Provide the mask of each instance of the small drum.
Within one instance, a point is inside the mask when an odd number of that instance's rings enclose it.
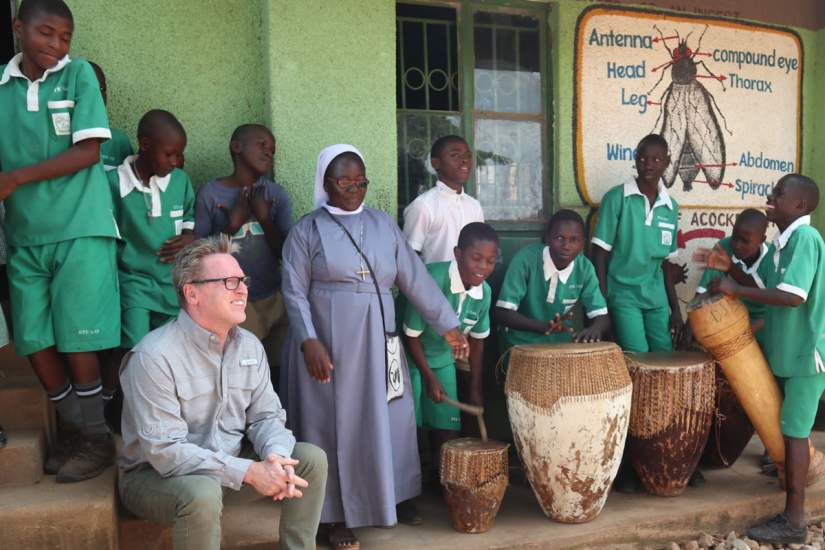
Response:
[[[581,523],[594,519],[603,508],[610,487],[617,473],[623,451],[630,414],[632,388],[621,349],[614,343],[600,342],[587,344],[542,344],[515,346],[511,352],[505,386],[508,410],[517,450],[524,464],[527,477],[543,511],[551,519],[565,523]]]
[[[719,363],[731,387],[773,460],[781,469],[784,465],[784,443],[780,423],[782,396],[778,385],[758,344],[752,334],[747,310],[739,300],[721,295],[702,294],[688,307],[688,317],[691,328],[697,341],[709,351]]]
[[[488,531],[492,525],[499,510],[509,480],[508,469],[508,444],[494,441],[484,441],[474,438],[461,438],[446,442],[441,449],[440,478],[454,529],[463,533],[482,533]]]
[[[715,384],[714,364],[709,355],[695,352],[674,352],[670,353],[644,353],[628,355],[626,359],[633,383],[633,397],[628,439],[628,455],[645,488],[651,493],[661,496],[675,496],[682,493],[698,463],[707,440],[714,408]]]
[[[707,443],[700,462],[703,466],[711,468],[726,468],[732,465],[739,457],[754,434],[755,430],[746,413],[740,404],[734,392],[718,364],[715,366],[716,389],[715,410]]]

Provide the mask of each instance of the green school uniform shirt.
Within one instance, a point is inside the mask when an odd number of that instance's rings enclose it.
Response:
[[[456,313],[460,324],[460,330],[472,338],[481,339],[486,338],[490,332],[489,312],[491,301],[491,289],[486,282],[466,290],[460,276],[457,264],[455,260],[448,262],[439,262],[428,264],[427,269]],[[406,335],[419,338],[430,369],[436,369],[454,365],[451,349],[443,337],[425,322],[412,303],[407,302],[405,312],[403,328]]]
[[[646,196],[642,194],[635,180],[623,185],[615,186],[606,193],[601,202],[597,226],[592,239],[592,243],[611,253],[608,268],[608,302],[648,309],[668,306],[668,302],[661,265],[662,261],[677,254],[678,205],[669,195],[665,187],[660,182],[656,201],[651,208]]]
[[[100,151],[100,157],[106,171],[116,170],[127,157],[134,154],[133,148],[127,135],[121,130],[114,128],[110,128],[112,136],[109,140],[101,144]]]
[[[557,270],[547,247],[539,242],[527,246],[518,251],[509,265],[496,303],[497,307],[514,310],[532,319],[549,322],[558,314],[563,315],[571,310],[578,302],[582,303],[586,316],[591,319],[608,313],[606,302],[602,295],[593,264],[581,253],[564,270]],[[523,344],[567,342],[573,340],[570,333],[537,334],[533,332],[503,328],[503,335],[507,347]]]
[[[0,170],[8,171],[42,162],[67,150],[75,144],[88,139],[110,139],[107,116],[95,74],[88,62],[65,57],[54,67],[47,70],[39,80],[32,82],[21,72],[21,53],[0,69]],[[71,174],[18,187],[5,201],[6,211],[5,229],[9,243],[15,247],[34,246],[91,236],[116,237],[111,200],[102,163],[97,163]]]
[[[160,261],[156,253],[166,240],[180,234],[185,229],[193,230],[195,197],[189,176],[182,170],[176,169],[162,179],[154,175],[150,180],[150,190],[146,188],[135,175],[131,164],[137,156],[130,156],[115,170],[107,173],[120,236],[117,255],[122,309],[139,308],[175,316],[179,309],[178,301],[172,280],[172,265]]]
[[[743,272],[752,277],[759,288],[765,288],[765,281],[772,268],[772,256],[774,249],[773,245],[762,244],[758,259],[749,267],[740,259],[734,255],[730,242],[732,237],[727,237],[718,241],[719,245],[727,252],[733,262],[741,268]],[[706,269],[696,289],[696,293],[705,293],[711,281],[726,274],[713,269]],[[743,299],[743,304],[747,309],[751,320],[764,318],[766,305],[761,303]]]
[[[797,307],[767,306],[765,316],[764,352],[773,371],[778,377],[797,377],[814,375],[825,372],[822,360],[825,353],[825,243],[817,230],[810,226],[810,216],[802,216],[782,232],[774,241],[775,250],[768,262],[772,264],[766,283],[767,288],[775,288],[801,297],[805,301]]]

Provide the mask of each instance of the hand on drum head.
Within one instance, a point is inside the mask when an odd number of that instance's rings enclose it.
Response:
[[[573,317],[573,312],[572,310],[563,315],[557,314],[552,320],[548,322],[545,332],[545,336],[554,333],[566,332],[570,333],[575,332],[573,328],[565,323],[565,321],[570,321]]]
[[[597,342],[601,341],[602,331],[596,327],[592,326],[585,328],[573,336],[573,341],[577,343],[584,343]]]
[[[721,293],[730,296],[736,296],[737,290],[739,286],[738,284],[728,277],[718,277],[710,282],[708,290],[713,293]]]
[[[693,262],[702,264],[707,268],[714,269],[723,272],[727,272],[731,269],[732,261],[726,250],[717,243],[712,249],[700,247],[695,250],[692,256]]]

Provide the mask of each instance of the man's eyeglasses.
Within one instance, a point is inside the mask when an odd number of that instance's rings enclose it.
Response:
[[[232,276],[233,277],[203,279],[199,280],[194,280],[187,282],[190,284],[202,284],[214,282],[223,282],[226,289],[232,291],[237,289],[242,281],[246,287],[249,287],[251,280],[251,276],[237,277],[239,276]]]
[[[328,177],[326,178],[332,181],[342,190],[346,192],[352,191],[356,188],[361,189],[366,189],[369,184],[369,180],[365,178],[361,179],[339,178]]]

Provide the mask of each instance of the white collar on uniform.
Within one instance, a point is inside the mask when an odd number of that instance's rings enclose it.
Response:
[[[545,280],[550,282],[547,298],[548,303],[554,303],[558,282],[560,279],[562,283],[566,284],[574,268],[575,258],[563,270],[559,270],[555,265],[549,252],[549,246],[545,246],[543,250],[543,270]]]
[[[798,218],[791,224],[780,234],[773,240],[776,247],[777,252],[786,246],[793,233],[800,227],[804,225],[810,225],[811,221],[810,215],[805,215]]]
[[[50,74],[58,72],[64,68],[71,60],[68,54],[58,61],[55,66],[45,70],[39,79],[33,82],[23,73],[20,65],[22,60],[22,53],[18,53],[9,62],[6,67],[0,80],[0,85],[4,85],[9,81],[11,77],[17,77],[22,78],[29,83],[27,93],[27,111],[31,112],[35,112],[39,111],[39,86]]]
[[[440,191],[450,196],[455,197],[460,199],[465,196],[465,192],[462,187],[462,192],[457,192],[439,179],[436,184],[436,188]]]
[[[641,196],[645,199],[646,211],[646,225],[651,225],[652,221],[652,214],[656,207],[663,205],[667,206],[671,210],[673,210],[673,203],[669,194],[665,186],[660,181],[658,185],[658,195],[655,203],[651,207],[647,198],[639,189],[637,181],[634,179],[623,185],[624,197],[635,195]]]
[[[743,271],[747,274],[752,275],[757,272],[761,262],[768,252],[769,248],[763,241],[760,247],[760,253],[757,259],[750,267],[746,265],[744,261],[738,258],[736,255],[732,254],[731,257],[732,262],[739,265]]]
[[[483,298],[483,282],[481,285],[471,286],[470,289],[466,289],[460,275],[456,260],[451,260],[448,272],[449,272],[450,282],[450,289],[453,294],[469,295],[472,299],[479,300]]]
[[[138,155],[132,155],[127,157],[124,161],[117,169],[119,184],[120,198],[125,197],[133,191],[137,191],[150,194],[151,198],[152,212],[152,217],[160,217],[162,213],[160,195],[161,192],[165,192],[171,178],[171,172],[164,177],[160,177],[153,175],[150,179],[148,190],[134,172],[132,165]]]
[[[345,216],[358,214],[363,211],[363,201],[355,210],[351,211],[344,210],[329,204],[328,202],[324,202],[322,206],[324,208],[332,214],[335,215]]]

